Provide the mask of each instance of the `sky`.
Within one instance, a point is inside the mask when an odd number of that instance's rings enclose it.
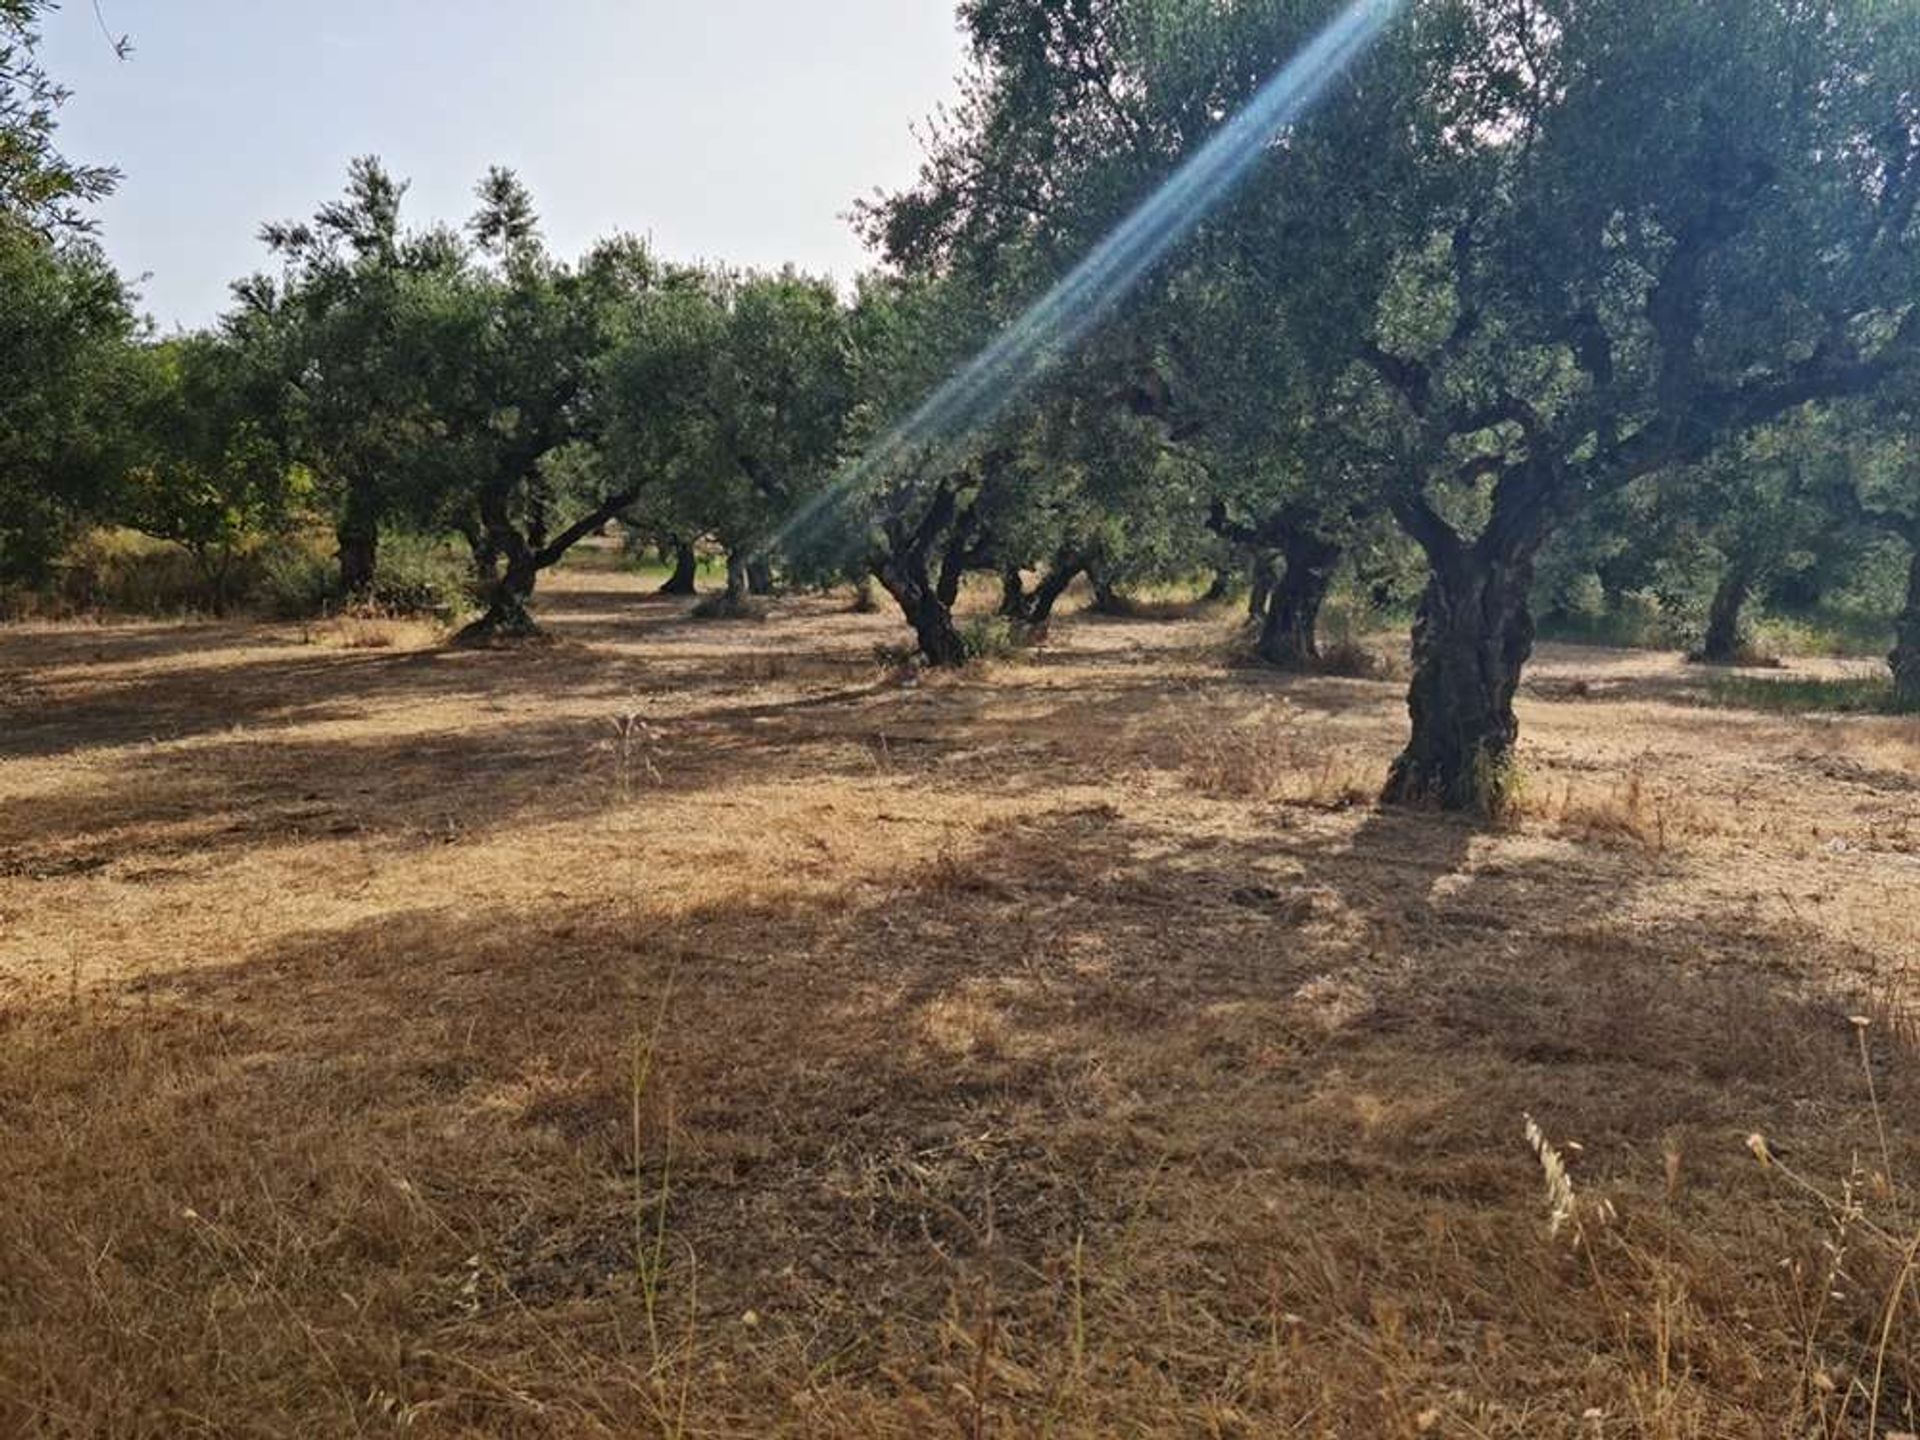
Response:
[[[269,265],[256,234],[263,221],[304,218],[341,190],[350,158],[375,153],[410,184],[406,216],[418,225],[470,215],[472,187],[491,163],[513,166],[532,190],[551,246],[567,255],[618,229],[645,235],[669,257],[771,267],[790,262],[846,281],[868,261],[845,217],[856,197],[911,181],[921,154],[911,128],[953,95],[963,56],[951,0],[165,0],[93,0],[66,0],[44,23],[43,62],[75,95],[61,115],[60,148],[74,160],[116,165],[125,175],[117,194],[95,208],[104,245],[163,329],[208,323],[227,305],[229,282]],[[132,57],[116,60],[102,23],[132,38]]]

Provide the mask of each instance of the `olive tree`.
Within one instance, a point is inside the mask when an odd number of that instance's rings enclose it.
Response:
[[[266,224],[261,238],[281,263],[280,275],[255,274],[235,286],[237,306],[225,321],[227,331],[279,385],[268,414],[287,457],[314,476],[319,499],[331,514],[338,543],[341,593],[363,595],[374,586],[381,528],[397,519],[417,519],[432,507],[438,481],[432,462],[444,434],[432,387],[436,361],[446,354],[447,324],[468,264],[463,243],[447,230],[406,231],[400,213],[406,188],[373,157],[354,160],[344,196],[321,207],[311,221]]]
[[[1388,798],[1471,809],[1495,804],[1519,734],[1512,703],[1534,639],[1529,599],[1539,547],[1574,513],[1639,477],[1698,465],[1720,448],[1817,400],[1870,393],[1906,372],[1919,340],[1913,223],[1920,178],[1913,13],[1867,0],[1815,7],[1779,0],[1735,7],[1672,5],[1663,0],[1416,0],[1334,96],[1269,147],[1243,187],[1155,277],[1163,292],[1182,269],[1259,260],[1273,304],[1273,340],[1337,376],[1309,401],[1345,438],[1430,569],[1415,631],[1410,738],[1387,783]],[[1270,0],[1226,8],[1175,0],[981,0],[966,8],[979,73],[934,147],[919,185],[872,212],[873,226],[902,263],[989,268],[1013,243],[1076,254],[1250,96],[1339,7]]]

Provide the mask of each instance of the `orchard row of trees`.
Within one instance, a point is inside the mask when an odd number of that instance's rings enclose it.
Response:
[[[913,186],[863,203],[857,217],[883,264],[845,296],[820,278],[671,265],[625,237],[571,260],[550,253],[520,180],[493,170],[464,229],[407,225],[401,184],[371,159],[309,221],[266,226],[271,269],[236,285],[233,309],[208,332],[155,340],[139,332],[125,288],[76,229],[72,205],[111,182],[52,151],[54,92],[32,67],[33,0],[0,0],[8,90],[0,165],[0,567],[29,577],[86,518],[115,517],[193,549],[215,584],[239,537],[296,507],[325,514],[336,536],[342,597],[373,584],[382,535],[402,526],[464,535],[486,603],[479,634],[526,633],[539,574],[615,520],[676,556],[683,590],[701,546],[726,552],[729,598],[786,581],[877,580],[899,606],[929,664],[967,658],[953,606],[968,573],[997,575],[1009,623],[1034,633],[1069,585],[1215,569],[1250,576],[1260,655],[1275,665],[1313,665],[1319,612],[1342,564],[1399,544],[1422,563],[1407,744],[1387,795],[1466,809],[1497,803],[1519,731],[1512,704],[1531,648],[1540,557],[1573,554],[1610,590],[1632,587],[1666,537],[1687,534],[1720,559],[1703,652],[1731,659],[1745,602],[1785,570],[1887,542],[1913,555],[1892,661],[1898,696],[1920,705],[1920,462],[1910,436],[1920,370],[1920,13],[1872,0],[1762,0],[1722,7],[1649,0],[1411,0],[1323,106],[1271,143],[1244,184],[1038,385],[950,444],[895,444],[900,422],[1128,214],[1344,6],[1323,0],[964,0],[974,62]]]

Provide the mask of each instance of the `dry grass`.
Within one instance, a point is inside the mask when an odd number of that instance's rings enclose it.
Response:
[[[331,649],[371,651],[380,650],[423,650],[439,644],[448,637],[448,626],[429,618],[386,614],[375,611],[351,612],[305,623],[300,628],[305,643]]]
[[[871,659],[899,630],[828,600],[784,602],[764,626],[699,626],[625,576],[561,574],[548,606],[560,644],[502,653],[303,645],[296,629],[23,626],[0,641],[0,1434],[28,1436],[1124,1435],[1837,1437],[1913,1429],[1920,1370],[1912,1242],[1920,1227],[1920,1079],[1910,966],[1920,947],[1920,733],[1897,717],[1785,717],[1705,708],[1678,658],[1549,651],[1525,700],[1527,802],[1497,831],[1371,805],[1404,719],[1395,684],[1224,671],[1211,657],[1229,622],[1063,622],[1032,663],[890,684]]]

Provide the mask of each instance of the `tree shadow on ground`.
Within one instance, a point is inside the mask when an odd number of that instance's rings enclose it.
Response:
[[[44,1309],[36,1291],[12,1307],[40,1342],[106,1357],[73,1367],[51,1392],[84,1414],[88,1396],[128,1366],[182,1403],[223,1414],[241,1384],[281,1366],[299,1382],[279,1399],[289,1420],[327,1402],[364,1419],[369,1395],[421,1400],[461,1423],[555,1433],[584,1405],[604,1423],[622,1413],[647,1297],[635,1286],[655,1223],[672,1239],[660,1286],[693,1335],[700,1403],[774,1414],[796,1387],[830,1381],[880,1404],[941,1393],[966,1369],[942,1340],[952,1305],[990,1292],[1009,1361],[1047,1371],[1070,1333],[1073,1297],[1120,1348],[1159,1375],[1167,1404],[1227,1403],[1267,1343],[1273,1286],[1282,1286],[1305,1345],[1290,1370],[1322,1375],[1369,1426],[1389,1420],[1376,1386],[1354,1385],[1347,1328],[1389,1302],[1435,1345],[1407,1363],[1441,1387],[1493,1366],[1502,1389],[1558,1411],[1594,1366],[1634,1363],[1600,1314],[1572,1305],[1550,1324],[1521,1295],[1545,1285],[1535,1211],[1539,1172],[1519,1141],[1520,1114],[1589,1145],[1580,1182],[1656,1193],[1663,1135],[1697,1136],[1693,1241],[1752,1244],[1757,1215],[1787,1223],[1734,1136],[1774,1116],[1812,1174],[1865,1141],[1847,1008],[1855,998],[1733,973],[1608,923],[1603,889],[1631,883],[1630,865],[1593,859],[1595,886],[1560,884],[1563,861],[1476,869],[1442,821],[1385,812],[1344,847],[1287,851],[1274,836],[1192,837],[1099,807],[1067,808],[845,886],[771,882],[693,907],[656,906],[640,872],[616,893],[635,897],[506,909],[473,897],[296,936],[225,964],[189,966],[106,989],[64,1014],[16,1015],[0,1078],[21,1192],[0,1220],[0,1248],[95,1291],[98,1308]],[[1778,1255],[1716,1274],[1729,1327],[1734,1309],[1759,1305]],[[1809,934],[1778,934],[1779,957],[1801,963],[1835,948]],[[1479,1351],[1479,1326],[1506,1330],[1511,1366]],[[1910,1068],[1889,1072],[1890,1108],[1914,1098]],[[140,1316],[138,1332],[101,1344],[114,1316]],[[1896,1127],[1896,1163],[1911,1167],[1918,1138]],[[238,1254],[257,1277],[235,1293],[225,1278]],[[1310,1397],[1276,1376],[1275,1410]],[[500,1383],[475,1389],[434,1354]],[[1178,1302],[1178,1333],[1153,1318]]]

